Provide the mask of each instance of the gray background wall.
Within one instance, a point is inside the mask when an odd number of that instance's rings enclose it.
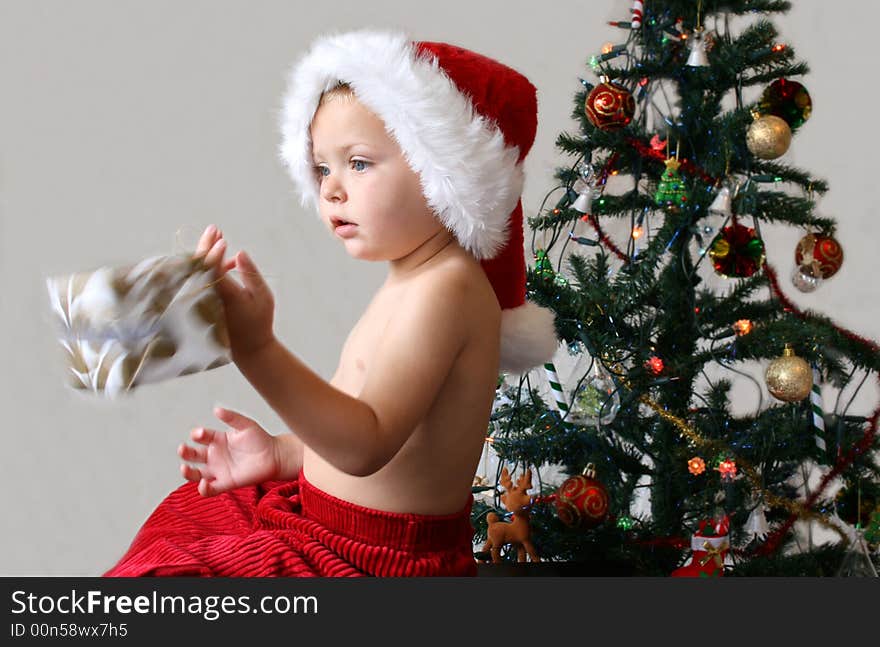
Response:
[[[211,406],[221,404],[253,416],[276,434],[283,424],[232,366],[143,388],[115,403],[79,397],[62,387],[60,355],[46,315],[45,276],[135,261],[150,255],[192,249],[202,228],[213,221],[222,227],[233,250],[247,249],[266,273],[277,296],[277,331],[284,342],[323,377],[330,378],[346,333],[384,276],[385,267],[351,260],[310,214],[302,213],[277,157],[275,113],[288,67],[315,35],[326,30],[371,26],[404,28],[413,38],[454,42],[497,58],[525,73],[539,89],[540,120],[536,144],[528,159],[524,204],[527,215],[536,213],[557,165],[566,162],[553,147],[558,132],[577,128],[568,116],[579,76],[590,76],[585,62],[607,41],[619,42],[622,32],[605,23],[628,16],[629,0],[533,2],[277,2],[1,0],[0,5],[0,374],[2,417],[0,457],[0,575],[97,575],[116,561],[159,500],[181,482],[175,450],[195,425],[217,426]],[[879,228],[875,203],[877,130],[873,117],[878,97],[873,58],[875,6],[850,0],[834,3],[803,0],[777,25],[813,69],[806,82],[817,108],[785,159],[830,180],[833,190],[821,203],[821,211],[838,219],[847,259],[838,276],[813,295],[801,295],[787,282],[799,230],[764,229],[771,260],[784,276],[788,293],[801,306],[816,308],[863,335],[880,339],[875,271]],[[871,410],[878,396],[872,386],[863,389],[850,411]],[[744,411],[756,405],[755,387],[747,384],[738,392]]]

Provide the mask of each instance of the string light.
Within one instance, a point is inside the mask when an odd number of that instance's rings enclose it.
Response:
[[[632,239],[636,239],[640,238],[643,234],[643,230],[641,226],[637,226],[633,228],[632,233]]]
[[[651,356],[645,363],[645,367],[655,375],[659,375],[663,372],[664,368],[664,364],[661,358],[655,356]]]
[[[740,458],[740,465],[750,482],[754,490],[758,492],[769,505],[786,509],[797,518],[808,519],[816,519],[828,528],[838,533],[842,539],[846,541],[846,536],[837,524],[833,522],[829,516],[813,511],[805,504],[776,495],[764,489],[761,484],[761,479],[756,470]],[[704,438],[689,424],[681,418],[670,413],[658,403],[647,396],[643,394],[637,398],[652,409],[664,420],[674,425],[679,431],[681,435],[696,446],[706,448],[717,447],[718,441]],[[624,378],[620,378],[627,388],[633,389],[632,385]]]
[[[748,320],[744,319],[736,322],[732,327],[738,334],[742,335],[749,334],[752,330],[752,323]],[[736,463],[730,459],[726,461],[722,461],[716,469],[725,477],[726,473],[736,475]],[[777,54],[786,50],[786,44],[780,43],[773,46],[771,51]],[[602,54],[609,54],[612,48],[610,43],[606,43],[602,48]],[[703,470],[705,470],[705,463],[700,457],[694,457],[688,463],[690,469],[692,461],[698,461],[703,464]],[[641,234],[641,227],[637,227],[633,229],[633,238],[638,238]],[[629,27],[629,23],[619,22],[612,22],[608,24],[615,26],[624,27]],[[642,79],[638,85],[646,85],[647,79]],[[652,18],[649,23],[654,26],[657,21]],[[778,183],[782,179],[777,177],[772,180]],[[686,40],[687,34],[682,34],[681,38]],[[748,464],[746,463],[742,469],[748,470]],[[679,424],[684,424],[682,420],[678,420]],[[695,312],[699,312],[699,308],[695,308]],[[790,311],[789,307],[784,310]],[[591,241],[595,245],[595,241]],[[722,465],[726,466],[722,469]],[[599,203],[604,203],[604,200]]]
[[[603,62],[617,57],[626,52],[627,44],[611,45],[609,49],[610,42],[603,46],[601,55],[598,57],[592,57],[598,59],[598,61]]]
[[[731,468],[742,469],[753,487],[770,506],[785,509],[793,516],[775,532],[762,551],[772,552],[782,535],[796,519],[815,519],[838,534],[845,541],[847,536],[829,516],[810,509],[815,500],[825,489],[830,479],[852,462],[855,456],[866,451],[873,439],[880,411],[879,406],[870,419],[864,437],[826,477],[820,485],[804,503],[775,495],[762,487],[760,476],[747,461],[742,461],[738,468],[734,460],[731,467],[726,467],[728,474],[735,474]],[[676,426],[680,433],[696,446],[716,446],[718,441],[706,440],[684,420],[671,414],[645,395],[640,395],[639,400],[650,407],[664,420]],[[809,318],[789,304],[779,289],[775,274],[766,261],[764,265],[774,291],[782,303],[782,309],[787,312],[795,312],[804,319]],[[596,219],[585,215],[582,219],[592,225],[599,235],[602,243],[621,258],[622,254],[604,234]],[[644,157],[653,157],[661,151],[654,151],[637,140],[632,139],[628,142]],[[876,344],[863,339],[853,333],[833,326],[847,337],[877,350]],[[715,179],[693,164],[690,170],[708,182]],[[752,181],[779,182],[781,178],[771,175],[758,178],[753,175]],[[621,380],[628,388],[633,388],[626,379]],[[611,166],[610,160],[605,169]]]
[[[688,461],[688,469],[690,473],[694,475],[698,475],[702,474],[705,470],[705,463],[703,459],[699,456],[695,456]]]
[[[740,336],[749,334],[753,330],[753,325],[751,321],[747,319],[742,319],[737,321],[733,324],[733,328],[737,335],[741,335]]]
[[[736,476],[737,468],[735,461],[731,459],[726,459],[719,462],[718,467],[714,468],[720,472],[722,479],[731,480]]]

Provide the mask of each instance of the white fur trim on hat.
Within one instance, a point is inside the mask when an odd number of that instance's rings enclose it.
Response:
[[[527,301],[523,306],[502,310],[500,370],[517,373],[521,373],[552,360],[558,345],[554,322],[554,312]]]
[[[403,33],[364,30],[319,37],[308,51],[292,68],[282,110],[280,154],[300,194],[302,207],[319,208],[319,190],[311,151],[310,126],[322,93],[334,87],[341,80],[351,85],[359,101],[383,120],[387,130],[395,139],[412,169],[419,175],[425,199],[443,223],[475,258],[481,260],[495,257],[507,240],[508,217],[522,194],[524,176],[517,146],[506,146],[498,125],[476,112],[472,104],[440,66],[436,59],[420,53]]]

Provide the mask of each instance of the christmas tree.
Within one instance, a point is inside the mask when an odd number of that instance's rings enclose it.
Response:
[[[486,444],[486,458],[475,478],[473,522],[481,542],[492,524],[528,520],[530,541],[542,561],[587,565],[596,574],[709,576],[858,574],[876,560],[879,468],[874,458],[878,409],[866,417],[824,404],[821,385],[842,390],[857,373],[875,381],[880,367],[880,347],[819,313],[800,309],[785,294],[792,289],[810,291],[821,288],[841,265],[843,253],[834,238],[836,222],[817,213],[816,200],[829,189],[825,182],[785,162],[784,155],[813,110],[809,93],[801,80],[809,71],[771,21],[791,8],[781,0],[635,0],[627,20],[611,23],[612,41],[595,54],[574,100],[580,134],[560,134],[556,146],[574,162],[556,170],[558,182],[530,223],[535,262],[528,275],[529,299],[555,311],[557,332],[574,367],[561,378],[554,363],[521,376],[501,375]],[[795,251],[796,271],[784,281],[769,262],[761,235],[761,223],[785,223],[805,230]],[[753,380],[741,367],[744,362],[760,363],[770,399],[751,413],[734,413],[730,394],[735,380]],[[526,558],[521,543],[493,546],[489,540],[476,557],[510,563]],[[828,541],[813,541],[812,528],[824,530]],[[626,237],[611,235],[609,224],[626,229]],[[524,483],[533,489],[523,500]],[[555,469],[558,479],[543,478]]]

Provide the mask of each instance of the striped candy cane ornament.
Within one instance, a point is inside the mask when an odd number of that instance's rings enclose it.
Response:
[[[563,416],[568,412],[569,408],[565,398],[564,392],[557,374],[556,367],[551,361],[543,365],[549,383],[553,392],[557,407]]]
[[[631,12],[632,13],[631,28],[634,29],[639,29],[642,23],[644,8],[644,4],[642,0],[634,0]]]
[[[810,395],[810,401],[812,412],[814,430],[815,430],[814,436],[816,445],[822,452],[826,452],[826,444],[824,438],[825,428],[823,406],[820,383],[820,375],[816,366],[813,366],[813,382]]]

